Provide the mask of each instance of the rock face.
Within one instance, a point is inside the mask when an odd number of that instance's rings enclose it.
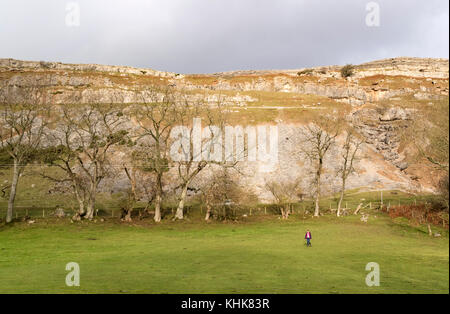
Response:
[[[341,78],[340,67],[335,66],[310,69],[309,74],[300,74],[305,70],[267,71],[240,71],[220,73],[209,75],[184,75],[147,69],[140,69],[127,67],[96,65],[75,65],[52,62],[44,62],[22,61],[10,59],[0,59],[0,93],[13,93],[15,98],[24,101],[30,96],[26,88],[39,87],[45,91],[39,101],[56,104],[104,102],[136,103],[146,98],[145,87],[151,85],[169,85],[180,89],[195,91],[201,90],[216,91],[218,95],[223,91],[245,92],[249,91],[266,92],[277,92],[318,95],[356,106],[413,93],[417,99],[431,99],[448,94],[448,60],[434,59],[397,58],[367,63],[355,67],[354,76],[347,79]]]
[[[30,70],[44,72],[48,70],[57,71],[68,71],[91,72],[116,73],[123,74],[145,75],[149,75],[165,77],[175,77],[175,73],[166,72],[143,68],[136,68],[124,66],[114,66],[91,64],[66,64],[58,62],[32,61],[24,61],[12,59],[0,59],[0,67],[4,68],[11,71]]]
[[[347,123],[355,128],[364,140],[361,157],[357,167],[357,172],[349,178],[347,188],[388,189],[399,189],[411,191],[430,191],[432,187],[416,180],[414,173],[406,173],[409,168],[401,137],[402,131],[408,128],[418,106],[448,99],[448,85],[449,65],[446,59],[395,58],[376,61],[355,66],[353,76],[344,79],[340,74],[341,66],[330,66],[307,69],[272,71],[238,71],[210,74],[179,74],[153,70],[118,66],[64,64],[56,62],[40,62],[0,59],[0,99],[18,102],[31,101],[55,105],[98,103],[116,103],[133,104],[148,100],[150,95],[148,88],[153,86],[170,87],[181,92],[190,100],[204,99],[206,103],[215,103],[219,100],[230,106],[237,118],[236,123],[249,123],[257,126],[278,125],[279,162],[275,164],[260,162],[244,163],[241,168],[246,175],[239,180],[243,185],[251,187],[263,199],[270,199],[270,194],[265,189],[265,181],[272,179],[287,181],[302,177],[304,189],[311,185],[312,178],[311,167],[301,153],[302,138],[301,131],[305,124],[312,122],[308,115],[335,114],[345,111]],[[327,157],[324,179],[324,193],[336,192],[339,181],[336,175],[341,154],[338,144]],[[121,190],[128,180],[121,174],[105,185],[105,189],[116,191]],[[342,143],[343,138],[338,138],[338,143]]]
[[[360,134],[364,136],[365,143],[370,145],[388,161],[399,168],[400,170],[404,170],[408,168],[408,163],[404,161],[404,157],[399,152],[400,140],[399,136],[402,130],[408,127],[407,121],[411,119],[412,109],[393,108],[389,108],[381,112],[374,109],[366,109],[356,110],[351,117],[351,121]]]
[[[357,76],[361,77],[381,74],[391,76],[397,76],[399,75],[404,76],[422,78],[420,77],[431,78],[448,78],[449,64],[447,59],[435,59],[413,58],[403,57],[401,58],[393,58],[375,61],[359,65],[358,68],[359,72]]]

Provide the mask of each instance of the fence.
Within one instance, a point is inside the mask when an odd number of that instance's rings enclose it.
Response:
[[[74,216],[78,205],[70,194],[65,194],[62,198],[51,196],[48,199],[45,197],[29,199],[18,199],[14,207],[14,218],[20,219],[25,217],[34,218],[46,218],[54,216],[56,208],[63,208],[67,216]],[[342,202],[342,208],[352,215],[360,205],[360,211],[371,210],[376,210],[384,206],[388,207],[399,205],[416,204],[425,202],[429,199],[423,196],[413,197],[404,194],[400,195],[395,192],[386,192],[382,199],[381,193],[377,192],[370,198],[355,198],[350,195]],[[274,215],[279,213],[279,205],[269,204],[254,204],[256,205],[237,206],[233,206],[234,216]],[[95,214],[99,217],[112,218],[118,218],[121,214],[121,208],[118,204],[118,200],[114,199],[110,196],[103,195],[97,203]],[[303,201],[290,204],[291,214],[313,214],[315,203],[311,198]],[[336,212],[338,201],[337,197],[329,197],[321,200],[320,205],[321,213],[328,214]],[[206,209],[204,205],[200,204],[189,204],[184,208],[187,216],[202,215],[206,214]],[[163,209],[163,215],[170,215],[174,214],[176,208],[176,204],[166,204]],[[6,216],[7,201],[4,199],[0,201],[0,219]],[[135,216],[144,211],[145,204],[140,202],[134,212]]]

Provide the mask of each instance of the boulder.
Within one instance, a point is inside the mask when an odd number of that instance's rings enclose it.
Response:
[[[409,164],[405,161],[401,161],[403,162],[399,162],[395,164],[397,168],[398,168],[402,171],[406,170],[409,166]]]
[[[384,114],[379,117],[380,121],[385,121],[383,122],[391,121],[402,120],[406,120],[410,119],[410,112],[406,110],[401,108],[397,108],[393,107],[394,108],[389,108]]]

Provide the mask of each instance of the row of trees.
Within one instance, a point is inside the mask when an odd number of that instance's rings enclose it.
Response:
[[[188,191],[192,184],[207,167],[218,167],[223,170],[237,169],[237,162],[232,158],[225,158],[221,161],[211,161],[200,158],[206,151],[192,149],[194,140],[198,135],[192,126],[194,117],[202,117],[207,129],[211,128],[211,138],[202,138],[202,142],[212,141],[214,127],[225,128],[228,111],[219,100],[213,107],[202,101],[191,101],[169,89],[159,90],[154,89],[138,94],[142,96],[140,104],[125,106],[118,96],[114,104],[104,104],[50,107],[43,105],[40,90],[30,90],[31,102],[16,104],[3,93],[0,116],[0,144],[2,165],[13,167],[6,221],[12,221],[15,198],[19,180],[26,166],[31,163],[55,167],[60,170],[57,174],[47,171],[48,167],[42,167],[41,176],[58,183],[69,183],[79,207],[73,219],[93,219],[99,187],[105,178],[115,176],[119,170],[125,174],[130,186],[123,207],[123,219],[129,221],[137,200],[145,199],[154,206],[154,221],[161,222],[161,207],[165,192],[164,187],[172,169],[176,169],[177,178],[170,180],[178,183],[172,189],[177,192],[178,205],[173,219],[182,219]],[[363,141],[343,120],[322,117],[302,129],[302,153],[309,161],[314,171],[313,194],[315,201],[314,215],[319,217],[322,180],[326,161],[339,136],[344,140],[339,146],[340,160],[337,175],[341,178],[340,196],[336,213],[340,217],[348,177],[355,171],[355,164]],[[429,130],[421,139],[417,136],[415,142],[419,151],[431,164],[447,173],[447,195],[448,191],[448,133],[443,134],[441,130],[448,130],[448,119],[436,117],[436,124],[421,124],[415,127]],[[301,193],[300,180],[286,183],[273,181],[265,184],[267,189],[279,204],[282,217],[287,218],[290,212],[290,204],[296,201]],[[211,216],[212,208],[219,198],[223,201],[233,195],[237,198],[237,189],[229,188],[227,193],[223,193],[225,183],[230,181],[228,174],[213,177],[199,189],[203,196],[202,200],[207,208],[206,220]],[[185,145],[177,148],[185,158],[174,160],[170,158],[174,131],[178,135],[181,127],[189,132]],[[124,149],[131,154],[123,154]]]
[[[421,105],[414,110],[414,114],[408,127],[404,129],[402,136],[403,142],[413,144],[409,153],[409,161],[416,164],[420,164],[434,171],[434,184],[445,208],[449,211],[449,103],[446,99],[436,101],[425,105]],[[303,129],[304,144],[302,148],[304,154],[313,166],[315,171],[314,182],[314,187],[315,206],[314,215],[319,217],[319,206],[322,176],[324,168],[325,157],[329,154],[331,148],[336,145],[336,139],[342,133],[344,141],[340,146],[339,168],[336,174],[340,178],[341,184],[337,212],[337,216],[341,215],[344,196],[348,177],[355,171],[355,165],[363,142],[356,132],[350,127],[343,127],[347,124],[339,118],[333,119],[322,117]],[[272,193],[279,204],[290,204],[302,194],[299,188],[299,180],[283,184],[279,182],[270,182],[267,189]],[[280,212],[284,218],[289,215],[288,205]]]
[[[185,157],[177,161],[171,160],[169,156],[175,128],[185,127],[192,131],[192,122],[195,117],[202,117],[206,128],[225,126],[226,111],[220,101],[213,108],[200,101],[188,101],[170,89],[159,90],[153,89],[145,92],[140,105],[128,106],[120,105],[120,99],[114,104],[103,104],[72,106],[55,106],[51,109],[41,103],[38,90],[29,91],[35,98],[32,102],[17,104],[3,95],[0,125],[0,147],[3,158],[3,166],[13,166],[13,176],[10,188],[6,222],[12,222],[14,204],[19,179],[26,166],[31,163],[55,167],[59,169],[57,173],[47,171],[48,167],[42,167],[41,175],[57,184],[69,183],[78,204],[78,209],[74,219],[92,219],[94,215],[96,199],[100,185],[105,178],[117,175],[117,171],[123,171],[130,182],[127,201],[123,208],[125,220],[131,220],[131,213],[138,199],[145,198],[154,203],[154,220],[158,223],[161,219],[161,206],[164,194],[163,185],[170,169],[177,168],[179,185],[173,189],[179,191],[177,212],[174,219],[183,219],[183,213],[189,185],[208,165],[214,164],[224,168],[233,168],[237,163],[233,161],[209,161],[198,158],[210,152],[187,149],[193,146],[194,134],[185,137],[190,142],[178,148]],[[124,147],[131,153],[126,155],[120,153]],[[207,138],[201,142],[212,141]]]
[[[449,104],[447,99],[434,102],[416,109],[408,128],[404,129],[403,140],[414,145],[411,155],[415,158],[409,157],[412,162],[430,167],[435,171],[435,186],[448,212],[449,208]],[[356,132],[350,127],[345,127],[342,131],[342,126],[346,125],[340,118],[334,119],[323,117],[304,128],[303,133],[305,143],[302,147],[304,154],[315,167],[315,208],[314,215],[319,217],[319,206],[321,186],[321,179],[324,168],[324,161],[331,148],[336,144],[336,139],[339,135],[343,131],[344,141],[340,148],[340,166],[337,173],[341,181],[340,194],[336,216],[340,216],[348,177],[355,171],[355,164],[363,142]],[[294,189],[298,188],[297,184],[288,183],[287,185],[278,188],[270,187],[272,193],[279,202],[291,202]]]
[[[301,132],[302,138],[301,153],[310,163],[314,172],[312,189],[312,194],[314,197],[314,217],[320,216],[320,206],[321,190],[323,185],[322,178],[325,168],[326,159],[333,147],[337,146],[340,156],[339,167],[336,174],[341,179],[340,196],[337,211],[337,216],[341,216],[342,210],[342,205],[345,194],[347,180],[350,175],[355,172],[355,165],[363,142],[352,127],[348,126],[344,119],[324,116],[304,127]],[[291,204],[303,198],[304,194],[301,188],[301,182],[298,178],[297,180],[284,182],[270,181],[266,183],[266,189],[273,195],[275,200],[280,205],[280,213],[283,219],[288,219],[290,212]],[[337,139],[341,134],[345,141],[340,145],[337,144]]]
[[[193,133],[192,118],[202,116],[206,122],[207,127],[225,127],[227,110],[219,103],[212,109],[203,102],[191,102],[169,90],[149,90],[137,106],[109,105],[64,106],[49,108],[41,104],[38,91],[29,91],[35,98],[28,104],[18,104],[3,100],[1,134],[1,149],[12,160],[13,176],[9,198],[6,221],[11,222],[13,215],[13,207],[19,179],[26,165],[33,162],[55,167],[61,171],[56,175],[43,168],[41,176],[57,183],[69,183],[78,204],[78,209],[74,219],[93,219],[99,186],[106,177],[111,177],[119,170],[125,173],[130,185],[127,199],[123,207],[123,219],[130,221],[133,208],[138,200],[144,198],[154,203],[154,221],[161,221],[161,206],[164,194],[164,179],[171,168],[176,168],[179,184],[173,189],[179,191],[178,204],[174,219],[183,219],[183,212],[189,186],[193,181],[207,166],[214,164],[224,168],[236,168],[237,162],[222,162],[201,160],[198,155],[205,152],[190,149],[183,153],[188,157],[176,162],[170,159],[171,134],[175,127],[186,126]],[[314,124],[307,125],[303,131],[305,155],[315,167],[315,216],[319,216],[321,181],[325,158],[340,132],[342,122],[323,118]],[[342,167],[339,171],[342,181],[341,195],[337,213],[339,217],[347,178],[354,170],[354,162],[361,143],[351,129],[347,129],[345,142],[343,146]],[[292,203],[301,184],[297,181],[288,186],[275,182],[266,185],[279,204]],[[214,196],[220,188],[215,186],[221,181],[211,179],[203,190],[207,213],[206,220],[210,217]],[[128,156],[113,157],[119,146],[127,146]],[[186,147],[192,147],[196,135],[191,133]],[[283,218],[289,217],[289,205],[281,209]],[[222,195],[222,201],[230,196]]]

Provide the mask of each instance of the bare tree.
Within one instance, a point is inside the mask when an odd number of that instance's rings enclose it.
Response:
[[[200,172],[208,165],[207,161],[202,159],[202,153],[201,146],[199,151],[194,150],[194,141],[198,140],[202,145],[201,130],[200,128],[200,134],[194,134],[195,130],[192,121],[200,117],[202,112],[201,108],[203,104],[192,103],[185,100],[184,106],[178,107],[176,113],[179,126],[178,132],[181,137],[180,142],[181,144],[179,148],[181,154],[179,160],[174,161],[177,166],[177,173],[181,183],[175,190],[182,189],[178,199],[179,202],[177,208],[174,218],[180,220],[184,218],[184,208],[189,185]],[[193,138],[197,136],[200,138]]]
[[[225,151],[222,135],[227,119],[227,110],[220,99],[212,107],[204,101],[196,103],[191,103],[187,101],[177,111],[179,126],[186,131],[182,133],[187,133],[185,137],[187,145],[179,145],[183,158],[174,162],[177,164],[178,176],[181,182],[179,186],[181,190],[179,198],[179,202],[174,219],[183,219],[183,211],[189,186],[196,176],[200,174],[208,165],[219,165],[225,168],[234,168],[238,163],[233,156],[227,156],[222,153]],[[204,116],[205,128],[208,132],[210,136],[203,137],[200,130],[200,134],[194,134],[194,126],[190,126],[192,119]],[[220,147],[220,155],[218,159],[214,158],[209,158],[212,150]],[[199,144],[200,149],[194,150],[194,140]]]
[[[447,99],[438,101],[430,105],[422,106],[417,109],[412,121],[411,127],[406,129],[404,135],[406,140],[413,143],[417,151],[417,158],[416,163],[427,164],[433,168],[437,172],[436,181],[437,190],[440,194],[448,210],[449,206],[448,181],[449,173],[449,101]]]
[[[230,172],[238,170],[235,167],[231,168],[218,166],[218,168],[210,176],[200,177],[196,178],[196,183],[197,191],[200,192],[200,198],[202,202],[206,207],[205,221],[209,221],[213,217],[216,219],[235,219],[235,211],[236,207],[253,202],[257,203],[257,197],[250,191],[238,185]]]
[[[76,151],[70,148],[71,143],[68,140],[68,138],[58,138],[60,143],[43,151],[40,157],[43,163],[43,167],[41,172],[41,176],[58,184],[62,184],[69,182],[78,205],[78,211],[74,218],[77,219],[85,215],[85,203],[87,199],[88,192],[87,189],[88,183],[82,175],[77,171],[76,162]],[[46,173],[47,167],[45,166],[55,167],[63,171],[63,175],[62,176]],[[64,137],[68,136],[68,130],[64,130]],[[65,141],[66,145],[62,145],[63,141]]]
[[[138,200],[137,189],[137,169],[134,165],[128,166],[124,163],[123,168],[123,169],[129,181],[131,186],[129,191],[127,191],[127,201],[122,210],[123,211],[122,218],[124,221],[131,222],[132,220],[131,216],[136,202]]]
[[[324,167],[325,158],[330,149],[335,142],[335,140],[339,133],[339,121],[338,121],[323,117],[319,119],[319,120],[304,127],[302,131],[304,137],[304,141],[302,149],[308,159],[315,167],[315,175],[314,179],[315,191],[315,207],[314,216],[317,217],[320,215],[320,210],[319,205],[320,199],[321,177]]]
[[[288,219],[291,212],[292,203],[293,203],[301,199],[302,191],[300,187],[300,180],[293,181],[289,182],[290,181],[282,182],[273,180],[273,181],[266,182],[266,188],[273,196],[275,200],[279,207],[282,219]]]
[[[163,177],[169,170],[170,166],[169,161],[170,139],[171,130],[177,124],[177,106],[174,94],[170,88],[162,89],[151,88],[140,94],[143,103],[136,105],[134,112],[134,117],[139,125],[138,138],[138,145],[133,157],[140,164],[139,168],[143,171],[155,174],[155,213],[154,218],[155,222],[161,222],[161,207],[163,195]]]
[[[206,207],[205,221],[209,221],[213,215],[214,207],[218,205],[218,203],[223,203],[225,199],[223,186],[226,186],[225,178],[223,174],[215,173],[212,177],[207,179],[203,179],[198,189],[201,192],[200,197],[201,201]]]
[[[345,141],[342,147],[343,151],[341,157],[342,155],[342,163],[341,167],[338,171],[339,176],[340,174],[342,184],[341,189],[340,198],[338,203],[337,216],[340,217],[341,213],[341,208],[345,193],[346,185],[347,178],[355,171],[354,164],[356,160],[357,154],[363,142],[357,138],[352,128],[348,128],[346,132],[346,136]]]
[[[11,158],[13,162],[13,174],[7,209],[6,222],[9,223],[12,221],[15,198],[20,177],[24,170],[27,164],[31,162],[35,156],[36,152],[40,147],[42,143],[42,139],[48,119],[48,108],[40,102],[42,91],[31,89],[28,92],[32,101],[18,104],[11,100],[4,94],[0,102],[1,109],[0,116],[0,148],[6,152]]]
[[[52,140],[55,146],[53,153],[48,156],[47,163],[56,166],[66,174],[66,178],[62,179],[43,174],[47,178],[57,181],[66,180],[71,182],[73,190],[79,204],[79,209],[74,218],[78,220],[82,217],[88,219],[93,219],[95,203],[99,185],[104,178],[111,174],[110,159],[111,148],[125,140],[127,132],[121,128],[123,121],[121,109],[114,105],[88,105],[81,108],[63,107],[58,127],[52,136]]]

